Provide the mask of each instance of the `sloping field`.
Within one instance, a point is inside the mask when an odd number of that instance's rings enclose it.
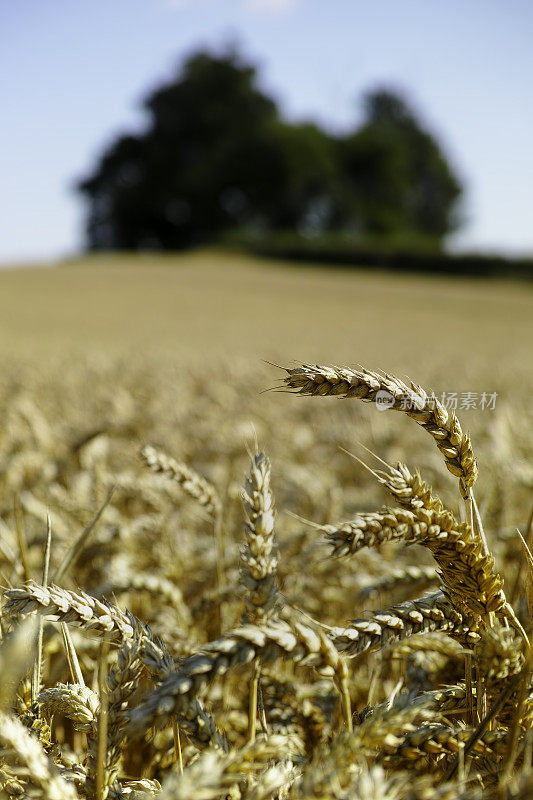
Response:
[[[413,372],[421,381],[433,376],[435,367],[466,371],[474,383],[490,374],[495,385],[527,370],[533,338],[533,288],[526,284],[387,275],[378,271],[350,271],[291,267],[234,256],[203,253],[173,257],[99,257],[82,259],[78,263],[45,269],[4,270],[0,272],[0,349],[13,354],[81,353],[100,348],[134,357],[141,352],[189,359],[249,357],[254,360],[297,359],[371,364],[399,372]]]

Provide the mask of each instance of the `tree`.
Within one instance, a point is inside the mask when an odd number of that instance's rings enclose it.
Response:
[[[152,120],[147,133],[139,137],[122,137],[105,153],[93,175],[79,184],[79,188],[89,199],[88,242],[91,249],[136,249],[146,247],[171,249],[215,240],[222,231],[238,227],[266,228],[297,227],[305,219],[314,203],[323,193],[333,171],[334,143],[314,125],[290,126],[281,120],[275,102],[256,87],[256,70],[232,53],[220,56],[200,52],[188,60],[174,82],[155,91],[144,102]]]
[[[217,241],[227,230],[264,231],[295,230],[305,234],[350,230],[388,235],[407,231],[440,238],[452,227],[452,210],[460,188],[434,139],[420,127],[405,102],[395,93],[380,91],[367,96],[365,125],[346,137],[334,137],[313,123],[291,124],[282,118],[274,100],[258,88],[256,69],[233,51],[221,54],[198,52],[187,59],[172,81],[151,93],[143,103],[150,120],[144,135],[119,137],[103,155],[92,174],[77,186],[89,201],[87,236],[89,249],[174,249]]]
[[[340,142],[342,169],[348,186],[349,205],[348,215],[353,225],[361,231],[383,235],[402,233],[421,234],[438,240],[456,227],[455,205],[462,192],[460,184],[434,138],[420,126],[406,102],[396,93],[382,89],[367,94],[365,101],[365,121],[361,128]]]

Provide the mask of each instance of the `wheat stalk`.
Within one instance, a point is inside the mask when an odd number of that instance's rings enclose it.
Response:
[[[105,596],[117,596],[124,593],[145,591],[154,596],[158,596],[177,612],[181,622],[188,627],[191,621],[191,614],[184,601],[182,592],[173,582],[159,575],[144,573],[130,573],[127,578],[110,580],[103,584],[94,591],[94,596],[98,598]]]
[[[245,522],[245,543],[241,552],[242,566],[240,579],[247,592],[245,597],[246,611],[244,623],[260,623],[274,617],[275,608],[279,595],[276,578],[278,563],[274,550],[275,546],[274,533],[274,501],[270,486],[270,462],[262,452],[253,456],[249,475],[242,493],[242,499]]]
[[[99,707],[98,695],[89,688],[84,686],[73,684],[64,684],[58,683],[54,687],[41,691],[38,697],[38,702],[44,714],[49,718],[57,714],[61,714],[71,720],[76,730],[91,733],[95,733],[96,719]]]
[[[3,612],[12,617],[35,612],[51,619],[79,627],[119,644],[140,635],[140,654],[144,665],[156,680],[161,680],[174,669],[174,662],[166,647],[160,638],[153,635],[149,628],[137,619],[128,611],[124,612],[104,599],[97,599],[83,592],[75,593],[55,586],[43,587],[31,582],[23,587],[5,592],[6,602]],[[187,706],[184,716],[179,718],[180,724],[191,739],[201,747],[205,747],[211,743],[223,749],[227,748],[225,739],[199,701],[195,701]]]
[[[105,784],[108,788],[113,785],[116,779],[122,750],[124,721],[124,712],[130,698],[136,689],[142,668],[140,636],[130,641],[125,640],[117,653],[117,662],[110,670],[107,676],[108,698],[108,710],[107,749],[105,769]]]
[[[340,669],[341,657],[331,642],[308,625],[291,619],[291,624],[281,619],[258,626],[249,625],[238,628],[224,637],[204,647],[203,651],[184,660],[178,669],[169,675],[152,691],[141,705],[128,713],[129,721],[126,734],[131,738],[138,738],[151,725],[162,726],[169,722],[173,714],[185,712],[196,695],[216,677],[222,675],[235,668],[260,659],[264,663],[287,659],[301,665],[328,668],[334,672]]]
[[[145,445],[140,451],[140,455],[145,464],[151,471],[162,475],[176,483],[214,519],[221,513],[221,502],[215,487],[208,481],[186,465],[149,445]]]
[[[140,455],[146,466],[153,472],[163,475],[177,484],[206,511],[212,520],[216,551],[216,565],[218,590],[222,590],[225,584],[223,562],[224,564],[224,541],[222,523],[222,504],[219,496],[215,488],[210,482],[182,463],[149,445],[145,445],[140,451]],[[218,633],[222,631],[222,621],[220,607],[217,611]]]
[[[29,782],[40,790],[39,796],[47,800],[77,800],[78,795],[74,786],[61,777],[51,760],[47,756],[38,740],[30,734],[28,730],[13,716],[0,712],[0,753],[3,759],[14,759],[23,766]]]
[[[276,577],[278,564],[274,549],[274,501],[270,486],[270,462],[263,453],[256,453],[252,458],[251,469],[241,496],[245,523],[245,543],[241,550],[242,565],[240,580],[245,589],[245,600],[246,612],[243,617],[243,622],[258,624],[274,617],[279,594]],[[259,659],[254,664],[250,687],[247,741],[253,741],[256,729],[256,720],[261,663]]]
[[[416,634],[439,631],[473,643],[479,639],[475,619],[457,610],[442,591],[435,593],[394,606],[390,610],[376,611],[367,619],[363,618],[351,621],[345,628],[334,626],[329,628],[332,641],[338,651],[354,656],[371,649],[382,648]]]
[[[385,486],[398,503],[403,507],[413,510],[420,508],[441,512],[444,508],[443,504],[430,485],[423,480],[417,469],[413,475],[405,463],[397,462],[396,466],[387,465],[387,473],[383,470],[370,470],[380,483]]]
[[[362,600],[369,598],[381,593],[389,593],[399,589],[409,588],[411,590],[424,588],[431,586],[440,581],[440,577],[435,571],[434,567],[416,566],[406,566],[406,567],[393,570],[389,573],[362,587],[360,591],[360,596]]]
[[[436,723],[427,723],[417,729],[409,732],[393,741],[388,740],[383,748],[385,752],[380,761],[388,769],[394,769],[424,766],[426,762],[426,756],[431,756],[433,763],[441,756],[457,754],[461,746],[467,742],[472,733],[472,729],[467,727],[453,728]],[[505,743],[509,732],[503,728],[485,732],[478,740],[473,749],[474,754],[496,759],[505,752]]]
[[[524,655],[522,645],[522,641],[513,630],[500,624],[492,628],[488,628],[482,631],[480,639],[474,648],[474,652],[477,670],[482,676],[487,685],[507,678],[519,672],[524,662]]]
[[[469,436],[464,433],[454,412],[448,412],[434,396],[429,395],[419,386],[413,383],[409,386],[394,376],[364,369],[355,369],[305,364],[291,369],[284,369],[288,373],[283,383],[287,389],[302,395],[331,396],[362,399],[374,403],[379,392],[385,392],[390,400],[390,409],[402,411],[417,422],[433,437],[449,471],[459,479],[463,496],[473,487],[477,479],[478,469]]]
[[[503,590],[503,580],[494,570],[494,557],[485,553],[481,543],[467,523],[458,523],[450,512],[439,508],[414,507],[410,508],[386,509],[380,512],[359,514],[355,519],[337,526],[324,526],[324,530],[336,557],[350,555],[365,547],[374,547],[388,541],[401,539],[409,544],[422,544],[430,550],[440,569],[440,576],[453,601],[459,605],[465,604],[471,612],[485,617],[492,612],[504,612],[514,619]]]
[[[53,585],[45,587],[30,581],[23,587],[10,590],[5,593],[7,600],[3,610],[6,615],[12,618],[34,612],[53,620],[73,625],[107,638],[111,641],[120,643],[125,639],[131,639],[137,627],[145,627],[128,612],[124,612],[105,599],[97,599],[83,592],[75,593]]]
[[[121,797],[125,800],[146,800],[146,796],[157,796],[161,791],[161,785],[159,781],[154,779],[143,779],[131,781],[124,781],[121,786]]]

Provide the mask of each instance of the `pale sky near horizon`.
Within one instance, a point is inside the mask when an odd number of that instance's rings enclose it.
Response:
[[[436,133],[466,186],[463,210],[466,223],[452,241],[454,247],[533,254],[532,105],[531,78],[533,74],[533,2],[527,0],[226,0],[0,0],[0,68],[2,73],[0,144],[3,177],[0,193],[0,263],[58,258],[79,252],[83,244],[83,205],[72,188],[75,180],[88,172],[103,149],[119,132],[138,129],[145,121],[139,102],[158,82],[172,75],[183,56],[200,46],[218,47],[230,42],[238,42],[244,54],[260,66],[261,86],[274,95],[290,119],[314,119],[336,130],[355,124],[360,110],[357,102],[365,90],[381,83],[405,89],[430,129]]]

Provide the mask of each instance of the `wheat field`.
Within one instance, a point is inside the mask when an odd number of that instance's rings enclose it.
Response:
[[[0,271],[0,577],[2,588],[0,663],[0,797],[242,800],[400,800],[529,798],[533,792],[533,717],[531,617],[533,562],[516,529],[532,544],[533,471],[532,392],[533,288],[523,284],[298,267],[205,251],[184,256],[98,256],[54,266]]]

